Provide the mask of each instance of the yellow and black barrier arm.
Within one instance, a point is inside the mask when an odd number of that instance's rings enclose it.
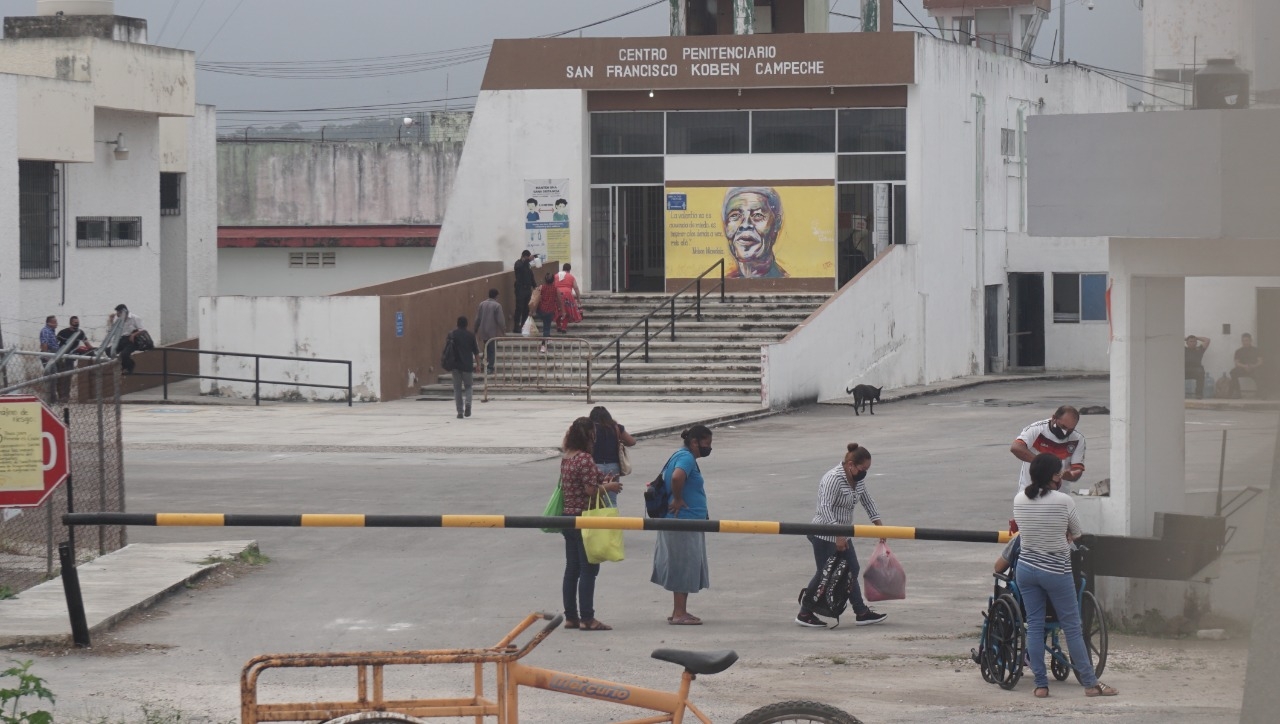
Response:
[[[261,527],[468,528],[549,529],[606,529],[754,534],[840,536],[982,543],[1005,543],[1012,537],[1008,531],[982,531],[896,526],[859,525],[850,526],[761,521],[693,520],[666,518],[475,515],[291,514],[156,513],[71,513],[63,516],[63,524],[74,526]]]

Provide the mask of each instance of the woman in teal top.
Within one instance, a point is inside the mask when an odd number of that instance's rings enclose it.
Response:
[[[651,582],[662,586],[673,593],[674,605],[668,623],[674,625],[699,625],[703,621],[687,611],[688,594],[710,587],[704,532],[659,531],[655,551]],[[704,482],[697,460],[709,455],[712,448],[712,433],[706,426],[696,425],[681,434],[684,445],[674,453],[664,468],[663,475],[671,494],[669,516],[677,519],[704,520],[709,518]]]

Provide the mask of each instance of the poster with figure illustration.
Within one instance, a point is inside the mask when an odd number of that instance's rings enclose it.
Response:
[[[813,278],[832,279],[835,273],[835,190],[833,185],[798,185],[781,182],[776,184],[747,186],[687,186],[667,187],[665,266],[667,279],[686,279],[696,277],[719,259],[726,260],[726,278],[743,279]]]
[[[549,259],[565,262],[569,260],[570,248],[569,179],[548,179],[532,180],[526,179],[524,207],[522,211],[524,224],[526,248],[545,262]]]

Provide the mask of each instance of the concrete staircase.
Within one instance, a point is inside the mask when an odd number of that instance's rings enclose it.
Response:
[[[677,319],[675,342],[667,330],[649,341],[649,362],[645,363],[641,349],[622,363],[621,385],[615,371],[593,385],[592,396],[607,400],[620,398],[671,401],[759,402],[760,396],[760,351],[763,344],[779,341],[823,303],[830,295],[820,294],[752,295],[729,295],[723,304],[715,294],[702,301],[702,322],[696,321],[692,311]],[[568,337],[586,339],[596,351],[609,347],[593,364],[593,378],[614,364],[615,356],[611,341],[664,299],[664,295],[616,295],[589,293],[582,298],[584,321],[570,327]],[[424,386],[421,391],[425,399],[453,398],[448,374],[441,376],[437,384]],[[543,393],[503,390],[493,393],[505,399],[538,399],[566,393]],[[625,337],[622,346],[623,355],[643,340],[643,326]],[[671,320],[667,310],[650,319],[650,328],[654,331]],[[483,390],[483,374],[475,375],[476,396]],[[677,312],[693,300],[682,296],[677,301]]]

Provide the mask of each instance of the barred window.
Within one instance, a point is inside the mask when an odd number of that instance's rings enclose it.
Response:
[[[183,174],[179,173],[160,173],[160,212],[162,216],[177,216],[182,214],[182,208],[181,187]]]
[[[141,217],[76,217],[76,247],[83,248],[133,247],[141,245]]]
[[[59,172],[55,163],[49,162],[19,160],[19,214],[20,278],[56,278],[60,277],[59,192]]]
[[[331,268],[336,266],[336,252],[327,251],[319,252],[306,251],[308,252],[290,252],[288,259],[288,268]]]

